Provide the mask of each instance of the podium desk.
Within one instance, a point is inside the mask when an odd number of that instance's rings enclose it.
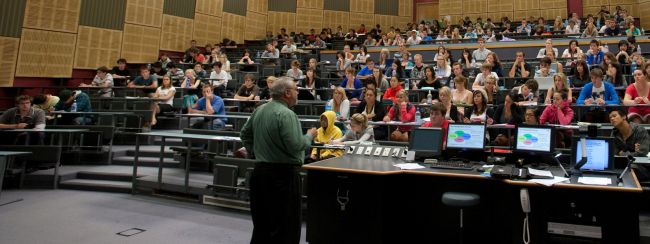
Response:
[[[307,242],[315,243],[454,243],[458,236],[459,209],[444,206],[441,201],[442,193],[449,191],[471,192],[480,195],[480,204],[476,207],[464,209],[464,238],[467,243],[522,243],[523,213],[519,195],[522,188],[528,189],[530,202],[529,226],[532,243],[574,243],[578,240],[596,243],[639,243],[639,202],[642,190],[634,173],[625,173],[622,185],[601,186],[580,184],[571,182],[559,183],[549,187],[526,181],[494,179],[477,171],[449,170],[427,168],[418,170],[402,170],[392,165],[405,162],[398,158],[346,155],[302,166],[307,170]],[[577,233],[586,228],[587,237],[553,234],[548,233],[549,222],[555,232]],[[559,169],[551,168],[555,176],[561,176]]]

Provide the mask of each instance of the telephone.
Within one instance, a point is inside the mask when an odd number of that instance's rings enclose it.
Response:
[[[530,234],[529,227],[528,214],[531,212],[529,195],[527,189],[523,187],[520,191],[520,202],[522,207],[522,211],[525,213],[525,217],[523,223],[523,231],[522,235],[523,239],[523,243],[527,244],[530,243]]]
[[[491,176],[492,177],[496,178],[509,179],[526,179],[530,177],[530,176],[527,169],[523,168],[517,168],[510,166],[505,166],[495,165],[490,172]]]

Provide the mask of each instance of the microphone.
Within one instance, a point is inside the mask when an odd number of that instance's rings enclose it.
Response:
[[[631,152],[626,152],[627,156],[627,158],[628,162],[626,166],[622,172],[617,178],[618,182],[622,182],[622,179],[624,175],[630,168],[630,167],[634,162],[636,160]]]
[[[557,154],[553,157],[559,166],[562,170],[565,177],[569,177],[569,174],[568,173],[563,166],[560,161],[559,158],[562,154],[563,153],[559,153]]]

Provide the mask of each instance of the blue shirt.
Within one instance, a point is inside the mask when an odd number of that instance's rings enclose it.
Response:
[[[221,115],[225,115],[225,109],[223,99],[216,95],[214,95],[213,98],[210,103],[211,104],[214,111],[213,115],[214,114]],[[203,97],[196,102],[197,105],[196,110],[200,110],[205,111],[206,109],[206,99],[207,98]],[[227,119],[227,118],[218,118],[226,123]]]
[[[354,86],[355,90],[354,91],[348,90],[346,90],[346,95],[348,99],[350,99],[355,98],[360,99],[362,85],[361,81],[357,78],[355,78],[354,81]],[[347,78],[348,77],[344,78],[340,86],[340,87],[345,88],[346,88],[348,80]]]
[[[155,80],[156,82],[156,77],[153,76],[155,75],[150,75],[148,79],[145,79],[141,76],[136,77],[133,81],[133,84],[140,86],[150,86]]]
[[[579,104],[586,104],[583,102],[587,99],[592,98],[594,99],[601,98],[605,101],[605,104],[619,104],[619,98],[612,84],[606,81],[602,81],[604,88],[604,94],[593,94],[592,92],[593,86],[593,82],[587,83],[582,89],[579,97],[576,103]]]
[[[92,112],[92,109],[89,96],[85,93],[80,91],[78,91],[79,93],[74,100],[74,103],[75,101],[77,105],[76,111],[79,112]],[[72,105],[71,103],[68,107],[65,103],[65,101],[61,100],[54,106],[54,109],[58,111],[61,110],[70,111]]]
[[[598,65],[602,64],[604,58],[604,54],[603,52],[599,50],[597,54],[587,54],[586,57],[586,63],[590,66],[594,65]]]
[[[367,67],[369,66],[366,66],[360,70],[357,75],[358,76],[363,76],[372,75],[373,73],[373,71],[372,70]]]

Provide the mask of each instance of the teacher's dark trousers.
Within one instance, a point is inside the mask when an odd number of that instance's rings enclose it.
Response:
[[[301,226],[301,184],[299,172],[300,166],[293,164],[267,163],[261,162],[256,164],[250,179],[250,201],[251,213],[254,227],[251,242],[251,244],[269,243],[296,244],[300,242]]]

